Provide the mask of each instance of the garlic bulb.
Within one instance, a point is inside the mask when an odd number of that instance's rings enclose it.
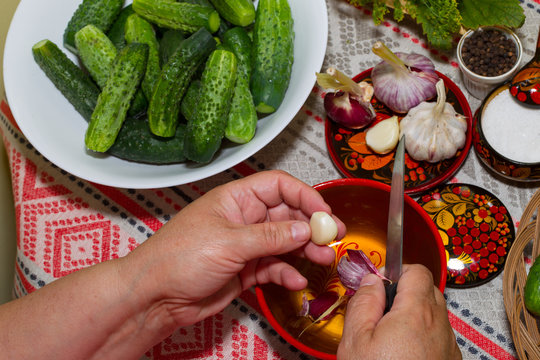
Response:
[[[369,148],[375,152],[381,154],[386,154],[393,150],[396,146],[399,140],[400,128],[397,115],[381,121],[367,130],[365,139]]]
[[[407,138],[406,147],[407,153],[414,159],[418,161],[427,161],[432,163],[451,158],[456,154],[458,150],[464,146],[466,141],[467,121],[463,115],[457,113],[451,104],[446,102],[446,95],[444,82],[441,78],[437,83],[437,102],[423,102],[415,107],[410,109],[407,115],[401,120],[400,125],[401,134],[405,134]]]

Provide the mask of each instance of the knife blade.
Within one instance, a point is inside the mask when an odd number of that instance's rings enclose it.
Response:
[[[388,218],[386,248],[385,275],[392,283],[385,285],[386,295],[386,303],[385,312],[389,311],[392,306],[396,292],[398,280],[401,275],[402,263],[403,223],[404,189],[404,163],[405,135],[401,136],[395,156],[392,174],[390,197]]]

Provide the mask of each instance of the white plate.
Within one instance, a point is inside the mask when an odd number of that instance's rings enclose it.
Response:
[[[295,58],[289,87],[283,102],[276,112],[259,121],[255,137],[247,144],[223,148],[210,163],[202,166],[192,164],[152,165],[130,162],[110,156],[101,157],[89,154],[84,148],[84,136],[87,126],[86,122],[56,88],[34,61],[31,49],[34,44],[43,39],[49,39],[58,45],[73,61],[77,60],[62,44],[62,38],[65,27],[80,2],[72,0],[21,0],[13,18],[7,37],[4,55],[4,74],[6,94],[13,114],[24,135],[38,151],[57,166],[81,178],[104,185],[126,188],[154,188],[180,185],[209,177],[234,166],[263,148],[286,127],[303,105],[315,82],[315,73],[320,71],[324,59],[327,42],[327,8],[324,0],[289,0],[294,20],[295,42],[294,54]]]

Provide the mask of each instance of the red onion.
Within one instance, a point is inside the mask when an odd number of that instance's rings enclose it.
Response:
[[[375,97],[396,113],[406,113],[413,107],[436,96],[436,84],[439,79],[432,61],[424,55],[412,53],[408,54],[397,52],[394,54],[382,42],[378,41],[374,45],[372,49],[374,53],[381,57],[383,61],[376,65],[372,70],[371,77],[373,84]]]
[[[359,129],[368,126],[376,117],[375,111],[370,102],[373,95],[373,87],[366,82],[357,83],[336,69],[330,67],[325,74],[317,73],[317,81],[320,86],[326,89],[333,89],[337,91],[326,93],[324,99],[324,107],[329,118],[335,122],[348,128]]]

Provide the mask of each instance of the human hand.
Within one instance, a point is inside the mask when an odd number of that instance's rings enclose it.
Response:
[[[312,212],[319,211],[332,212],[318,192],[310,186],[281,171],[266,171],[217,187],[187,206],[141,246],[128,255],[131,268],[135,266],[141,271],[140,283],[130,285],[138,295],[146,297],[145,301],[154,313],[172,320],[171,328],[192,324],[220,311],[244,290],[256,284],[272,282],[286,287],[291,290],[302,290],[308,282],[294,267],[279,259],[279,255],[292,252],[320,264],[327,265],[334,261],[335,251],[326,246],[318,246],[310,241],[311,231],[308,223]],[[345,225],[336,218],[339,239],[345,235]]]
[[[371,273],[363,279],[361,286],[348,303],[344,326],[344,330],[337,356],[338,360],[372,359],[399,360],[416,359],[425,359],[458,360],[462,358],[453,331],[449,322],[445,300],[440,291],[434,286],[431,272],[422,265],[407,265],[398,283],[397,293],[391,310],[383,316],[385,304],[385,292],[382,280]]]

